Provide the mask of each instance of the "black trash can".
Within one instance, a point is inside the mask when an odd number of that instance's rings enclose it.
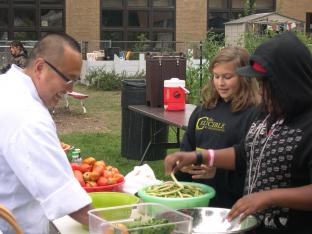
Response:
[[[128,109],[129,105],[146,105],[146,84],[145,80],[123,80],[122,83],[121,104],[122,110],[121,151],[122,156],[129,159],[140,160],[145,150],[149,143],[150,139],[152,139],[152,132],[158,132],[154,137],[154,142],[166,142],[168,137],[168,126],[165,124],[155,120],[149,118],[138,113]],[[164,158],[166,154],[166,149],[162,147],[153,144],[147,153],[144,160],[159,160]]]

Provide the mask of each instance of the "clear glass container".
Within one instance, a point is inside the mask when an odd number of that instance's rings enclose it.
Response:
[[[125,233],[129,234],[142,233],[150,233],[153,229],[153,233],[166,234],[173,234],[177,233],[182,234],[190,234],[192,230],[192,222],[193,218],[180,212],[160,204],[152,203],[141,203],[137,204],[95,209],[89,211],[89,233],[94,234],[111,233],[109,234]]]

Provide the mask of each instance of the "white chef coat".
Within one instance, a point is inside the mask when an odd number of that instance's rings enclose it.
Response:
[[[37,91],[30,77],[23,73],[21,69],[14,65],[7,73],[0,76],[0,185],[0,203],[4,205],[11,210],[19,223],[26,234],[43,234],[48,233],[48,222],[73,212],[91,203],[91,199],[74,177],[70,165],[58,139],[54,122],[49,112],[38,95]],[[4,233],[14,233],[10,229],[8,224],[0,220],[0,229]]]

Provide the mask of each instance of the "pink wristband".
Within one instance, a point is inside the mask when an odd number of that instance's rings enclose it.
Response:
[[[208,166],[212,167],[214,163],[214,161],[215,153],[213,149],[209,149],[207,150],[208,152],[208,160],[209,158]]]

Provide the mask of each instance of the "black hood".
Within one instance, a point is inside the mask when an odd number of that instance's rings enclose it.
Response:
[[[254,54],[250,59],[251,63],[260,63],[264,68],[268,70],[271,76],[266,79],[270,80],[273,89],[281,106],[281,108],[287,119],[291,118],[295,115],[305,112],[306,109],[311,108],[312,100],[312,57],[310,52],[306,46],[291,32],[285,32],[264,43],[257,48]]]

